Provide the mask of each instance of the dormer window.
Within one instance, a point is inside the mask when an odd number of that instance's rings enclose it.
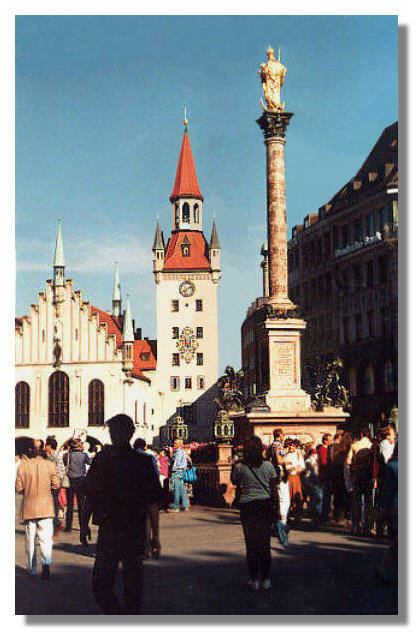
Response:
[[[184,257],[190,257],[190,243],[186,235],[181,245],[181,250],[183,258]]]
[[[194,221],[195,223],[199,223],[199,205],[196,203],[194,206]]]
[[[182,219],[183,223],[190,223],[190,207],[188,203],[186,202],[185,202],[182,207]]]

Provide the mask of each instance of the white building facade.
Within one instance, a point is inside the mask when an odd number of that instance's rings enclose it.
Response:
[[[72,279],[65,279],[65,264],[60,222],[59,221],[55,254],[53,279],[46,281],[45,291],[38,293],[38,304],[32,304],[28,315],[15,319],[15,360],[16,364],[15,407],[15,437],[45,438],[52,434],[60,444],[74,435],[82,434],[100,442],[109,442],[108,433],[102,424],[114,414],[123,413],[130,415],[137,426],[136,436],[141,436],[151,443],[157,435],[161,417],[160,406],[154,384],[156,361],[150,344],[147,340],[135,339],[132,326],[129,298],[123,316],[121,312],[122,303],[117,268],[115,274],[115,287],[112,312],[102,311],[83,298],[80,290],[74,290]]]
[[[52,279],[46,281],[46,289],[38,294],[38,302],[31,305],[28,314],[15,320],[16,370],[15,403],[15,437],[45,438],[52,434],[60,444],[75,435],[89,436],[91,441],[108,442],[108,433],[102,424],[113,415],[123,413],[130,415],[137,427],[137,434],[149,443],[167,440],[166,424],[172,422],[174,416],[181,414],[189,426],[189,439],[212,439],[212,427],[216,412],[215,398],[218,375],[218,286],[220,278],[220,246],[214,220],[209,245],[202,231],[203,197],[199,188],[186,125],[178,163],[175,184],[170,198],[173,208],[173,225],[170,238],[166,245],[158,222],[153,248],[153,269],[156,288],[156,320],[157,340],[142,339],[139,328],[134,334],[129,297],[123,311],[118,266],[116,262],[111,312],[92,306],[65,276],[65,260],[60,220],[58,226]]]

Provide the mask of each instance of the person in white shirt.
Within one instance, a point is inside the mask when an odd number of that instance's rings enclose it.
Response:
[[[380,442],[379,453],[385,464],[387,464],[392,456],[395,446],[397,435],[394,426],[391,424],[381,429],[381,433],[384,439]]]
[[[285,458],[285,467],[288,474],[289,492],[291,504],[291,512],[297,524],[301,520],[303,501],[301,478],[301,474],[305,469],[305,463],[299,440],[295,438],[293,439],[289,439],[284,443],[288,448],[288,452]]]

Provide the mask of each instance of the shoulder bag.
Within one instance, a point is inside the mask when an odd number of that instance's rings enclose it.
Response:
[[[276,517],[276,512],[275,517],[272,524],[273,535],[277,537],[279,541],[284,547],[288,547],[290,543],[289,544],[288,530],[287,526],[282,523],[280,519]],[[271,499],[271,494],[265,485],[250,466],[247,466],[252,473],[256,479],[262,486],[264,490],[268,493]]]
[[[196,483],[198,479],[196,467],[192,465],[184,471],[183,479],[185,483],[189,483],[191,484]]]

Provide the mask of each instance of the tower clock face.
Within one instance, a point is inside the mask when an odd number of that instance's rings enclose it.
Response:
[[[185,297],[189,297],[193,295],[195,291],[195,287],[193,283],[187,280],[181,283],[179,287],[179,291],[181,295]]]

